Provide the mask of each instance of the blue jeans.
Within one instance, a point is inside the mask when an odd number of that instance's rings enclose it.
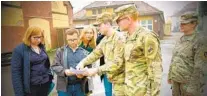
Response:
[[[112,83],[108,81],[108,79],[106,75],[104,73],[104,81],[105,95],[108,96],[112,96]]]
[[[72,85],[68,85],[67,88],[67,92],[59,91],[58,92],[58,96],[84,96],[84,94],[81,87],[81,84],[74,84]]]

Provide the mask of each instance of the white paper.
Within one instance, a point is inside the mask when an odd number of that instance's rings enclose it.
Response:
[[[77,74],[82,74],[88,70],[86,68],[79,70],[77,70],[71,67],[70,70],[72,73]]]

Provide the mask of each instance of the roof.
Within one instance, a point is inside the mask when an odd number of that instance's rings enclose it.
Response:
[[[138,10],[140,16],[150,15],[159,14],[164,15],[161,13],[163,13],[162,11],[150,5],[149,4],[142,1],[97,1],[93,2],[90,4],[86,6],[81,10],[78,12],[74,14],[74,20],[81,20],[88,19],[92,19],[96,18],[94,16],[90,17],[86,17],[86,11],[84,10],[90,9],[105,8],[109,7],[112,8],[116,8],[123,5],[128,4],[135,4],[137,6],[137,10]],[[164,17],[163,15],[162,17]]]
[[[130,1],[97,1],[93,2],[90,4],[84,7],[84,9],[88,9],[97,8],[106,7],[117,6],[127,4],[132,2]]]

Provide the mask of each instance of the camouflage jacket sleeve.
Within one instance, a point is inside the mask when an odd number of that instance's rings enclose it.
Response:
[[[174,66],[174,64],[172,64],[174,57],[174,56],[176,52],[175,48],[178,46],[178,42],[179,42],[181,41],[176,41],[176,43],[172,53],[173,54],[172,57],[171,62],[168,73],[168,78],[166,79],[171,80],[172,78],[171,79],[172,74],[171,76],[172,72],[171,74],[172,70],[172,66]]]
[[[193,73],[191,75],[189,84],[187,88],[187,92],[194,95],[195,96],[199,96],[201,95],[201,91],[200,90],[203,83],[204,85],[204,75],[206,71],[207,55],[207,48],[206,44],[202,43],[198,42],[200,43],[198,43],[195,45],[193,51],[194,49],[194,60]]]
[[[171,63],[169,68],[167,80],[171,80],[172,79],[171,76],[172,65]]]
[[[166,79],[171,80],[172,79],[171,76],[172,72],[171,74],[173,64],[172,64],[170,64],[169,70],[168,73],[168,78]],[[171,61],[171,63],[173,62],[172,61],[174,57],[173,55]],[[174,50],[175,52],[174,48],[172,53],[174,54]],[[176,44],[175,45],[176,47]]]
[[[84,66],[89,65],[96,61],[97,60],[101,57],[103,56],[103,49],[102,51],[103,41],[102,43],[103,39],[98,46],[85,58],[81,61],[84,65]]]
[[[157,36],[153,34],[148,34],[145,39],[144,48],[144,50],[145,56],[147,60],[148,70],[148,76],[150,84],[148,85],[147,89],[147,93],[151,95],[149,96],[159,96],[161,84],[162,70],[162,64],[161,55],[160,51],[161,53],[160,47],[159,40]]]
[[[117,36],[115,43],[115,47],[113,51],[114,55],[113,61],[105,62],[107,63],[103,65],[98,68],[99,71],[98,72],[99,76],[100,75],[107,72],[108,73],[108,77],[111,78],[115,75],[121,73],[119,72],[123,72],[124,70],[123,62],[124,58],[123,60],[124,45],[123,47],[124,43],[121,39],[122,38],[118,38]]]

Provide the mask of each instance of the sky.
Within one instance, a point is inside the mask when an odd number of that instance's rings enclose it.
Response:
[[[149,4],[154,7],[155,7],[160,10],[164,12],[164,16],[166,20],[169,16],[171,16],[177,11],[181,10],[186,4],[190,3],[190,1],[143,1]],[[75,13],[82,9],[82,8],[95,1],[96,0],[88,0],[90,1],[84,0],[81,1],[77,0],[72,0],[70,1],[73,7],[73,9],[74,13]]]

